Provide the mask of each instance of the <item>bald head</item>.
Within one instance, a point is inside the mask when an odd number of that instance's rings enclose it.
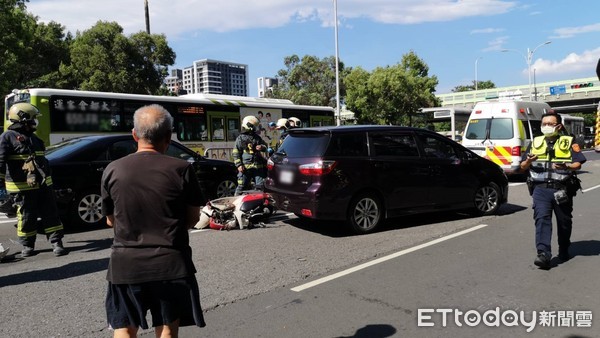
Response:
[[[173,118],[167,110],[161,106],[156,104],[140,107],[134,114],[134,131],[137,137],[155,146],[160,144],[171,138],[173,123]]]

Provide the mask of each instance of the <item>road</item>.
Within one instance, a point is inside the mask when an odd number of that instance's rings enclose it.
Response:
[[[364,236],[353,236],[339,223],[302,223],[296,217],[278,214],[279,220],[263,228],[240,231],[197,231],[190,235],[207,323],[207,328],[181,328],[181,337],[476,337],[487,336],[510,337],[597,337],[597,324],[591,321],[592,328],[569,326],[537,327],[529,334],[527,325],[488,327],[483,324],[471,327],[462,322],[455,323],[454,314],[475,310],[482,314],[490,310],[523,312],[528,320],[534,311],[559,311],[563,314],[582,315],[600,313],[600,299],[596,290],[600,272],[596,267],[600,248],[597,229],[600,209],[596,207],[600,192],[600,162],[596,153],[586,153],[589,159],[581,176],[586,192],[575,197],[573,252],[576,256],[567,263],[557,264],[549,271],[538,270],[532,263],[535,255],[531,200],[524,185],[518,182],[511,183],[509,201],[497,216],[479,217],[450,213],[404,217],[388,221],[380,232]],[[42,252],[25,260],[12,256],[0,265],[0,325],[3,337],[109,337],[112,333],[106,328],[103,302],[106,285],[105,276],[111,242],[111,229],[97,229],[89,231],[70,232],[64,241],[71,254],[54,258],[49,245],[40,234],[36,246]],[[0,220],[0,242],[17,252],[21,248],[8,239],[15,239],[14,220]],[[454,311],[447,318],[446,328],[442,326],[442,313],[437,311]],[[150,330],[142,332],[142,336],[154,336]]]

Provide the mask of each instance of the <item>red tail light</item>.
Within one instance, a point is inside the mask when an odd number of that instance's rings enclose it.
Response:
[[[301,165],[299,166],[299,170],[301,174],[309,176],[318,176],[325,175],[329,173],[333,170],[337,163],[336,161],[319,161],[319,162]]]
[[[274,167],[274,162],[269,158],[267,162],[267,168],[268,170],[272,170]]]
[[[521,148],[520,146],[516,146],[511,148],[511,155],[514,156],[521,156]]]
[[[309,209],[302,209],[301,212],[302,215],[308,217],[312,217],[312,211]]]

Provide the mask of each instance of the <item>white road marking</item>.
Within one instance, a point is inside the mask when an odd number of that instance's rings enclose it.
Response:
[[[333,280],[375,265],[401,256],[442,242],[478,230],[487,226],[486,224],[482,224],[441,238],[440,238],[394,253],[359,265],[316,280],[290,289],[291,291],[300,292],[307,289]]]
[[[584,193],[595,189],[600,188],[600,185],[598,185],[588,188],[582,190],[583,192]]]

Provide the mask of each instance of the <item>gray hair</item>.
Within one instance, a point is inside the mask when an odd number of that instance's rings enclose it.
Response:
[[[157,104],[147,105],[136,110],[134,114],[134,130],[138,138],[143,139],[153,145],[156,145],[171,137],[173,126],[173,118],[169,112],[163,107]]]

